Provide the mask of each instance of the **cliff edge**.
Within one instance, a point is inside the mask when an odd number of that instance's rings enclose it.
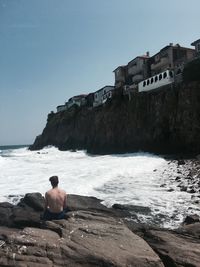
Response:
[[[167,154],[168,153],[189,153],[200,154],[200,140],[199,136],[200,124],[200,81],[197,82],[184,83],[177,85],[171,85],[147,92],[131,94],[131,98],[126,95],[123,95],[122,90],[117,90],[112,99],[108,101],[102,106],[94,108],[82,107],[72,107],[68,110],[56,113],[52,113],[48,115],[47,123],[41,135],[36,138],[34,144],[30,146],[30,150],[37,150],[49,145],[57,146],[61,150],[66,150],[85,149],[89,153],[100,154],[134,152],[140,150],[157,153]]]

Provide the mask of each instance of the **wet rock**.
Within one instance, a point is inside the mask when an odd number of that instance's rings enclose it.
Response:
[[[188,215],[185,219],[183,223],[184,224],[192,224],[196,222],[199,222],[200,221],[200,217],[196,214],[194,215]]]
[[[168,192],[173,192],[174,190],[175,189],[171,188],[166,191]]]
[[[133,205],[128,205],[114,204],[112,207],[112,208],[120,210],[127,210],[131,212],[146,214],[150,213],[151,211],[152,210],[148,207]]]
[[[5,225],[10,226],[12,225],[11,221],[11,217],[12,213],[13,205],[9,203],[5,202],[4,203],[0,203],[0,225]]]
[[[164,231],[150,230],[145,233],[144,238],[148,243],[160,257],[163,262],[165,267],[177,267],[188,266],[199,267],[200,259],[200,240],[196,238],[191,236],[187,236],[170,231]]]
[[[181,186],[180,189],[180,191],[182,191],[186,192],[187,190],[187,186]]]
[[[27,193],[23,199],[22,198],[18,205],[19,206],[23,206],[24,204],[32,208],[37,211],[44,211],[44,210],[45,205],[44,198],[40,193]]]
[[[178,160],[178,165],[185,165],[185,161],[183,160]]]
[[[187,190],[187,192],[192,194],[196,192],[194,189],[191,189]]]

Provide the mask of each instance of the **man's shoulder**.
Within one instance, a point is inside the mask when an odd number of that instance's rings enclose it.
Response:
[[[52,189],[48,190],[45,194],[45,195],[49,195],[52,191]]]
[[[66,194],[66,191],[60,188],[59,187],[59,191],[64,194]]]

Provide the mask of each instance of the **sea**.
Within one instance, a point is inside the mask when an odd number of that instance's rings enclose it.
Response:
[[[137,214],[137,220],[143,223],[154,224],[164,227],[171,228],[177,228],[188,214],[200,214],[200,208],[192,202],[191,194],[185,192],[181,192],[174,182],[177,175],[177,169],[175,164],[169,162],[164,157],[142,152],[135,153],[107,155],[90,155],[83,151],[60,151],[54,147],[46,147],[39,151],[30,151],[27,146],[0,146],[0,202],[6,201],[16,204],[26,193],[35,192],[40,192],[43,196],[46,191],[50,189],[49,177],[53,175],[58,175],[60,181],[59,185],[69,194],[75,194],[87,196],[93,196],[101,199],[103,204],[110,207],[114,204],[141,206]],[[126,219],[131,220],[136,220],[135,216]]]

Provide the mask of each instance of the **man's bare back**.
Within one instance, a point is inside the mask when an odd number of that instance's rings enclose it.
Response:
[[[46,192],[45,196],[46,204],[46,208],[50,210],[48,211],[55,213],[59,213],[63,211],[66,207],[66,192],[63,190],[57,187],[55,187]]]

